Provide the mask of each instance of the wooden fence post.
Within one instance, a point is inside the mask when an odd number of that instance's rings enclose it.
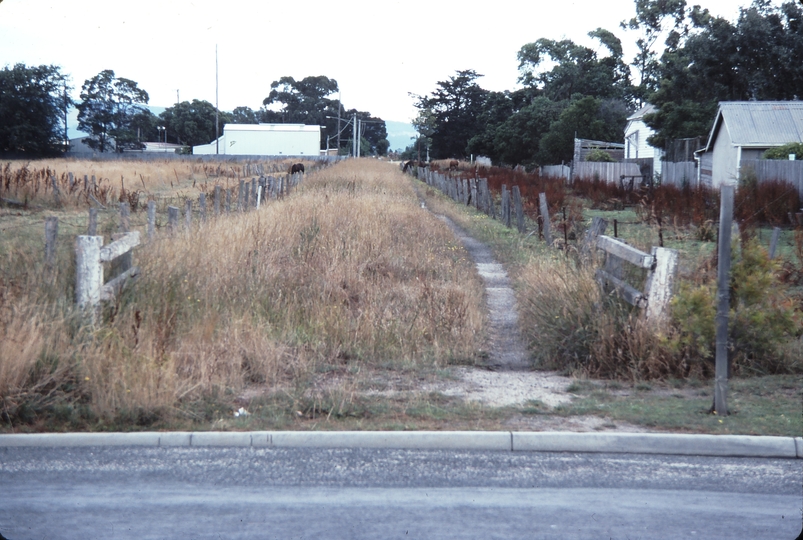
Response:
[[[769,259],[771,260],[775,258],[780,232],[780,227],[774,227],[770,243],[769,254]]]
[[[60,206],[61,203],[60,198],[60,191],[57,184],[57,180],[55,175],[51,175],[50,178],[54,194],[54,201],[56,206]]]
[[[45,219],[45,264],[48,270],[55,268],[56,249],[58,229],[58,218],[53,216]]]
[[[118,206],[119,210],[119,217],[118,232],[128,232],[130,229],[129,207],[128,203],[124,202],[120,202]]]
[[[607,226],[607,222],[604,218],[598,217],[593,217],[591,226],[587,231],[581,249],[581,258],[587,258],[596,248],[597,238],[605,232]]]
[[[216,184],[214,192],[214,214],[216,217],[220,215],[221,189],[221,186]]]
[[[148,221],[147,230],[147,234],[149,241],[153,239],[155,231],[155,210],[156,202],[152,200],[148,201],[147,210],[147,217]]]
[[[516,220],[517,228],[520,233],[524,233],[526,229],[525,228],[523,206],[520,190],[519,186],[512,186],[513,203],[516,216]]]
[[[257,185],[257,178],[252,178],[250,186],[250,194],[248,204],[249,208],[256,207]]]
[[[718,274],[716,330],[715,382],[714,413],[723,416],[728,414],[727,401],[729,361],[728,356],[728,339],[730,272],[731,254],[731,237],[733,212],[734,190],[734,184],[722,184],[721,191],[720,221],[718,255]]]
[[[543,221],[543,232],[545,240],[548,246],[552,246],[553,239],[551,233],[551,224],[548,209],[547,201],[545,193],[540,193],[539,196],[540,207],[540,211]]]
[[[510,228],[511,224],[510,215],[510,197],[507,185],[502,185],[501,198],[501,208],[500,215],[501,221],[506,227]]]
[[[204,193],[200,193],[199,195],[200,217],[202,222],[206,222],[206,194]]]
[[[84,189],[82,190],[85,192],[87,192],[89,188],[88,181],[88,175],[84,175],[83,180],[83,185]]]
[[[168,230],[171,235],[177,233],[177,225],[179,213],[179,208],[174,206],[168,206]]]
[[[185,199],[185,227],[189,230],[191,226],[192,220],[192,201],[189,199]]]
[[[227,214],[231,212],[231,188],[227,188],[225,191],[225,211]]]
[[[89,210],[89,215],[87,233],[88,236],[95,236],[97,229],[97,212],[98,212],[96,208],[91,207]]]
[[[240,178],[239,183],[238,195],[237,206],[237,210],[241,212],[244,210],[244,180]]]
[[[114,260],[112,263],[110,271],[110,275],[117,275],[130,269],[132,265],[132,255],[130,251]],[[126,233],[130,231],[130,221],[129,212],[130,206],[125,202],[121,202],[119,205],[119,217],[120,221],[118,227],[118,232],[122,233]]]

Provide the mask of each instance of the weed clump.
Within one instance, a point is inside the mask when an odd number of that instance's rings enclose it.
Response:
[[[671,303],[671,316],[667,324],[658,329],[643,318],[642,312],[617,298],[603,294],[590,269],[577,267],[573,262],[538,259],[526,264],[520,275],[522,320],[537,366],[589,377],[640,380],[712,376],[715,351],[716,285],[710,271],[698,273],[698,281],[684,281]],[[760,375],[803,372],[802,338],[803,334],[803,300],[779,279],[782,265],[769,259],[766,251],[754,241],[746,241],[732,267],[729,324],[729,356],[734,375]]]

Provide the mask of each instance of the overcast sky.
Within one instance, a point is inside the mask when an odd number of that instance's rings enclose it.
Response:
[[[521,46],[539,38],[568,39],[594,47],[598,45],[585,35],[599,26],[612,31],[623,40],[628,61],[634,55],[636,34],[619,29],[618,23],[634,15],[634,0],[501,0],[479,3],[432,0],[341,1],[161,0],[118,2],[107,0],[0,0],[0,66],[54,64],[71,76],[76,100],[83,82],[106,69],[133,80],[150,95],[150,105],[170,107],[179,96],[182,101],[198,99],[215,103],[215,47],[218,51],[219,105],[223,111],[244,105],[257,110],[270,91],[271,82],[287,75],[297,79],[321,74],[339,81],[344,107],[368,111],[387,120],[408,121],[416,115],[409,93],[428,94],[457,70],[472,69],[485,76],[478,82],[488,90],[515,89],[518,74],[516,55]],[[750,0],[705,0],[700,3],[713,13],[735,21],[740,7]]]

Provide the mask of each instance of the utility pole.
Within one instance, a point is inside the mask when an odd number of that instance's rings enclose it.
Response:
[[[70,149],[68,134],[68,111],[69,103],[68,99],[67,90],[66,79],[64,82],[64,127],[65,147],[65,151],[69,151]]]
[[[342,105],[341,98],[341,93],[339,90],[338,99],[338,105],[337,128],[337,152],[339,156],[340,147],[341,117],[341,109]]]
[[[359,119],[357,119],[357,151],[356,156],[360,158],[361,152],[361,145],[362,125],[362,121]]]
[[[357,158],[357,118],[355,113],[352,118],[353,122],[353,134],[352,155]]]
[[[216,145],[216,155],[219,154],[219,106],[218,99],[219,95],[218,88],[218,48],[216,43],[215,53],[216,67],[216,101],[215,108],[216,106],[215,115]]]

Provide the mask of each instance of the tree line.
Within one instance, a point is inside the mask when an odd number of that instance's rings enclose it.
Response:
[[[676,139],[708,136],[719,101],[750,100],[791,100],[803,98],[803,8],[791,0],[776,7],[768,0],[754,0],[750,6],[741,8],[735,24],[699,6],[688,7],[685,0],[635,0],[635,16],[621,23],[620,28],[635,31],[637,55],[626,63],[621,41],[613,32],[599,28],[587,34],[599,43],[597,50],[567,40],[540,39],[522,46],[518,52],[520,89],[501,92],[484,90],[477,81],[483,76],[472,70],[461,70],[437,84],[437,88],[427,96],[413,95],[418,114],[414,124],[421,137],[405,151],[405,157],[412,157],[425,146],[433,159],[483,155],[503,164],[555,164],[572,160],[574,137],[615,142],[622,141],[628,116],[649,102],[656,110],[644,120],[656,132],[647,142],[659,148]]]
[[[176,103],[157,116],[147,106],[150,96],[135,81],[117,76],[113,70],[105,70],[82,84],[79,102],[71,99],[69,78],[59,67],[51,65],[31,66],[18,64],[0,70],[0,152],[37,156],[56,154],[67,150],[66,124],[69,107],[78,109],[78,129],[89,134],[83,141],[90,147],[101,152],[143,149],[145,142],[169,142],[189,147],[212,142],[225,124],[290,123],[321,125],[325,129],[320,148],[337,148],[340,153],[349,153],[353,132],[348,122],[356,118],[361,120],[361,154],[366,155],[386,155],[389,145],[384,119],[372,116],[369,112],[343,108],[339,100],[330,97],[338,92],[337,81],[324,76],[311,76],[297,81],[291,77],[283,77],[271,84],[271,90],[258,111],[241,105],[232,111],[219,111],[208,101],[195,99]]]

